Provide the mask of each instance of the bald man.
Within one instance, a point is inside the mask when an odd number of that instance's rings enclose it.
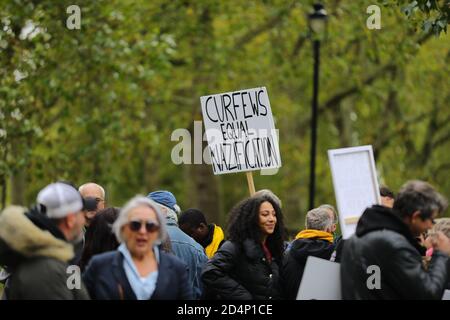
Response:
[[[105,191],[103,187],[97,184],[92,182],[88,182],[80,186],[78,190],[84,199],[90,198],[95,200],[97,204],[96,209],[92,211],[85,211],[86,225],[88,227],[91,221],[99,211],[105,209]]]

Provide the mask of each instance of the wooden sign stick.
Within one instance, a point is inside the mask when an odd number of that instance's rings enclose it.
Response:
[[[253,177],[252,171],[247,171],[246,174],[248,184],[250,195],[251,196],[252,196],[256,193],[255,188]]]
[[[357,224],[359,219],[359,217],[348,217],[344,219],[345,223],[346,224]]]

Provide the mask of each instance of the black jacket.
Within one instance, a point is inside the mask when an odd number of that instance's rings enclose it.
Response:
[[[136,300],[137,298],[127,278],[123,265],[124,256],[118,251],[112,251],[94,256],[89,263],[83,276],[83,280],[90,294],[92,299],[101,300]],[[183,262],[171,254],[166,253],[160,250],[160,259],[158,267],[158,276],[155,290],[150,300],[186,300],[193,299],[193,294],[192,289],[188,283],[187,267]]]
[[[422,261],[421,248],[407,226],[392,209],[376,205],[366,210],[361,217],[356,228],[356,234],[345,242],[342,255],[341,267],[342,294],[344,299],[441,299],[446,285],[448,272],[447,268],[448,256],[438,252],[434,253],[428,271],[424,269]],[[372,265],[378,266],[380,271],[380,288],[369,289],[368,284],[375,284],[373,276],[377,272],[367,268]]]
[[[268,300],[281,298],[281,293],[279,279],[279,261],[274,257],[270,263],[266,260],[262,246],[252,240],[248,239],[241,244],[229,241],[224,242],[223,244],[213,257],[207,263],[202,273],[202,279],[205,289],[219,299],[244,300]]]
[[[283,261],[282,272],[282,279],[281,283],[284,291],[285,298],[295,300],[297,296],[298,291],[308,256],[312,256],[324,259],[329,260],[334,250],[335,245],[325,240],[312,238],[310,239],[298,239],[293,242],[289,250],[285,254]]]

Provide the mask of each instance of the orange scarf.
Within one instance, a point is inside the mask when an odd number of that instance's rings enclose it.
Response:
[[[305,229],[297,234],[295,238],[296,239],[309,239],[314,238],[322,240],[325,240],[331,243],[333,242],[333,234],[323,231],[311,229]]]

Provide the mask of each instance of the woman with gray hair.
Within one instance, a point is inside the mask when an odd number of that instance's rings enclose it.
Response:
[[[167,238],[165,223],[158,206],[154,201],[142,196],[136,196],[124,206],[113,226],[113,230],[120,244],[118,250],[97,255],[92,258],[83,275],[83,280],[92,299],[107,300],[111,299],[118,300],[181,300],[192,299],[192,289],[188,284],[186,265],[176,257],[163,251],[157,247]]]

